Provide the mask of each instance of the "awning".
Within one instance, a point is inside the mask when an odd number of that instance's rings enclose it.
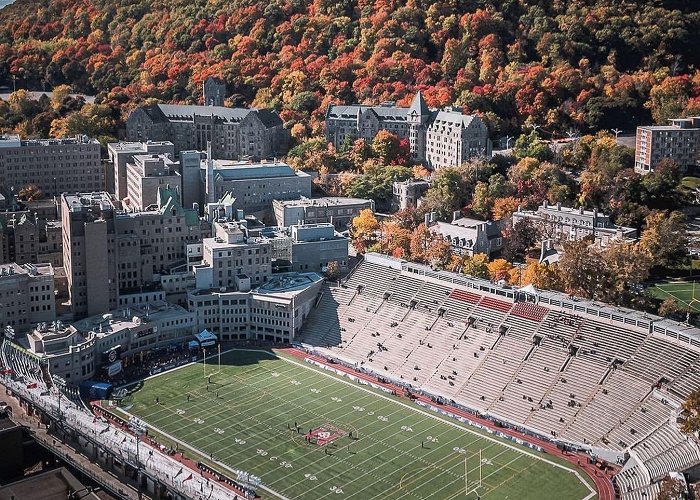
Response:
[[[205,329],[198,334],[194,335],[196,339],[201,347],[205,347],[212,346],[216,344],[218,340],[217,336]]]

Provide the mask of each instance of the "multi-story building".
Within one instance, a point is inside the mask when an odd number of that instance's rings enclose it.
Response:
[[[100,143],[95,139],[91,139],[86,136],[77,136],[73,138],[34,140],[21,140],[17,135],[1,135],[0,140],[0,184],[19,192],[23,187],[31,185],[37,186],[44,195],[58,195],[64,192],[77,191],[98,191],[105,188],[105,176],[100,153]]]
[[[311,196],[311,176],[301,171],[296,171],[286,163],[280,162],[271,162],[253,163],[225,160],[202,160],[201,165],[201,190],[204,194],[204,203],[214,203],[228,193],[235,198],[234,209],[241,209],[248,213],[266,211],[270,209],[274,200],[284,200],[297,199],[303,196],[307,197]]]
[[[156,209],[144,211],[122,209],[120,204],[106,192],[62,195],[63,257],[72,314],[77,317],[102,313],[117,308],[120,302],[119,296],[131,294],[160,281],[160,272],[186,263],[186,245],[201,241],[202,235],[207,233],[208,223],[201,221],[195,210],[181,208],[175,189],[161,188]]]
[[[669,125],[651,126],[642,126],[637,128],[636,137],[635,162],[635,170],[643,174],[652,172],[661,161],[666,159],[674,161],[681,171],[685,171],[696,168],[700,159],[700,116],[683,119],[671,119]]]
[[[380,130],[386,130],[408,141],[413,159],[434,168],[449,166],[456,166],[473,157],[482,156],[488,157],[491,153],[491,144],[488,138],[488,131],[482,120],[476,115],[465,115],[455,108],[440,110],[429,110],[421,92],[417,92],[409,108],[399,108],[390,102],[377,106],[349,105],[330,105],[326,114],[326,139],[340,149],[360,138],[370,142]]]
[[[473,256],[480,253],[485,254],[490,258],[492,254],[501,250],[503,246],[502,221],[483,221],[458,217],[457,212],[452,223],[437,222],[430,226],[430,231],[434,234],[440,234],[449,242],[454,252],[463,255]]]
[[[64,378],[71,385],[97,377],[117,377],[125,363],[129,363],[142,352],[166,347],[186,345],[196,331],[195,315],[179,306],[165,302],[151,302],[145,305],[127,307],[87,318],[67,326],[59,322],[39,325],[22,341],[31,352],[42,357],[46,362],[50,373]]]
[[[0,265],[0,328],[10,326],[17,332],[29,330],[35,323],[53,321],[56,316],[54,290],[54,271],[51,264],[26,264],[21,266],[15,263]]]
[[[329,263],[336,262],[341,270],[346,269],[348,260],[348,238],[338,235],[332,223],[321,223],[317,224],[307,224],[293,225],[287,228],[272,227],[263,229],[262,235],[271,242],[273,272],[286,271],[326,273]]]
[[[0,263],[8,263],[15,262],[20,264],[29,263],[49,263],[55,267],[62,267],[62,230],[60,222],[39,217],[35,212],[33,217],[28,211],[0,213]]]
[[[181,193],[182,185],[182,178],[179,172],[180,168],[179,162],[172,160],[168,155],[158,154],[149,154],[147,155],[134,155],[132,162],[127,163],[127,199],[130,206],[142,210],[149,206],[157,204],[158,193],[161,188],[174,189]]]
[[[133,162],[134,156],[155,154],[168,155],[172,158],[176,157],[173,143],[169,141],[148,141],[146,142],[126,142],[110,143],[107,145],[108,157],[114,173],[114,190],[113,194],[120,200],[127,197],[127,164]]]
[[[203,151],[207,149],[207,143],[211,143],[213,158],[230,159],[244,159],[249,158],[257,160],[284,155],[288,149],[289,134],[279,116],[273,111],[262,109],[229,108],[221,106],[205,106],[162,104],[154,104],[135,109],[127,118],[127,141],[173,141],[175,153],[187,150]]]
[[[274,199],[273,204],[273,209],[277,225],[281,227],[287,227],[297,224],[312,224],[331,223],[337,230],[345,231],[354,217],[358,216],[361,211],[365,209],[375,210],[374,200],[368,199],[337,197],[307,198],[303,197],[299,199],[284,200]]]
[[[214,237],[204,239],[202,243],[202,263],[193,267],[197,289],[236,289],[258,287],[268,280],[272,272],[271,260],[272,256],[270,243],[264,239],[248,237],[244,227],[239,222],[229,221],[218,221],[213,224]]]
[[[564,241],[574,241],[584,239],[590,239],[596,246],[603,247],[616,240],[631,240],[636,239],[637,235],[636,229],[617,225],[612,222],[609,216],[600,212],[596,209],[586,211],[583,207],[577,208],[564,207],[559,203],[552,207],[546,200],[536,211],[526,211],[519,208],[513,215],[513,223],[526,219],[531,221],[539,231],[543,240]]]
[[[476,115],[465,115],[459,110],[455,108],[449,108],[438,112],[432,118],[426,132],[426,151],[425,155],[427,164],[432,168],[437,169],[442,167],[459,166],[471,158],[480,157],[491,157],[491,144],[488,138],[488,130],[483,121]]]
[[[425,194],[430,187],[430,182],[425,180],[407,180],[405,181],[395,181],[392,185],[393,200],[392,205],[396,210],[400,210],[408,208],[415,208],[419,206],[419,201]]]
[[[188,294],[188,309],[196,314],[196,320],[198,325],[218,335],[222,341],[253,339],[277,342],[292,342],[299,332],[317,297],[323,281],[320,275],[313,273],[285,273],[275,275],[263,285],[251,290],[244,285],[241,289],[193,289]]]

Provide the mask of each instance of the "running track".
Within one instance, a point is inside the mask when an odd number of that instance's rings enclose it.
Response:
[[[443,407],[452,413],[467,418],[493,430],[522,439],[522,440],[541,447],[547,453],[564,459],[584,472],[591,478],[595,485],[599,500],[612,500],[616,498],[611,476],[618,471],[614,467],[612,472],[608,473],[601,471],[594,465],[588,463],[588,455],[581,453],[565,453],[550,442],[507,428],[497,427],[493,422],[449,405],[441,405],[424,396],[416,394],[417,399],[437,407]],[[379,382],[377,378],[365,373],[357,371],[339,364],[331,364],[323,357],[309,354],[299,349],[293,348],[284,348],[279,350],[301,359],[309,358],[336,369],[373,383],[394,390],[398,396],[404,394],[404,388],[387,383]]]

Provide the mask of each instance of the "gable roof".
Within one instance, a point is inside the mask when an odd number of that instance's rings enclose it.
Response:
[[[430,111],[424,98],[421,91],[418,91],[414,97],[411,104],[409,108],[409,114],[416,112],[419,116],[429,115]]]
[[[211,116],[224,122],[239,122],[252,113],[256,114],[265,127],[269,128],[282,125],[282,121],[276,112],[265,109],[249,108],[230,108],[222,106],[183,105],[173,104],[154,104],[139,108],[148,115],[152,121],[161,123],[179,121],[193,121],[195,116]]]

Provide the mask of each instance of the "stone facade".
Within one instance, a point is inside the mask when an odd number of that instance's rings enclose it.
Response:
[[[465,115],[455,108],[440,110],[429,110],[421,92],[417,92],[409,108],[400,108],[391,103],[385,103],[379,106],[347,105],[330,105],[326,114],[326,131],[327,139],[339,150],[360,138],[370,142],[380,130],[386,130],[408,141],[413,159],[433,168],[459,165],[471,158],[479,156],[491,156],[491,146],[486,126],[477,115]]]
[[[135,109],[128,118],[126,124],[128,141],[172,141],[176,155],[181,151],[205,151],[210,142],[213,156],[218,159],[248,159],[259,160],[283,155],[287,151],[289,139],[288,131],[284,129],[282,121],[274,111],[263,109],[228,108],[220,106],[202,106],[155,104]]]

